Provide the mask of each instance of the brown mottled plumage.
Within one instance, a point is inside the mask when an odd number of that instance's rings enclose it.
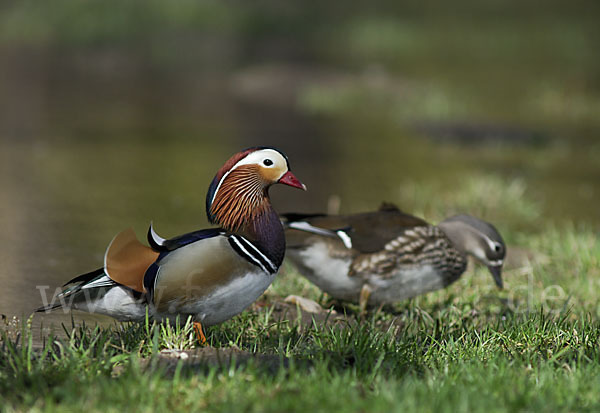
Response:
[[[350,301],[373,305],[394,302],[445,287],[458,279],[467,267],[467,253],[489,267],[497,286],[503,287],[500,273],[506,248],[499,234],[491,224],[469,216],[458,216],[450,218],[435,226],[419,218],[406,214],[391,204],[385,204],[378,211],[348,215],[315,215],[283,214],[287,241],[287,256],[299,269],[304,276],[335,298]]]
[[[464,271],[467,263],[466,257],[453,247],[451,242],[443,232],[435,226],[428,225],[407,228],[398,233],[396,237],[387,242],[380,251],[367,253],[359,253],[354,258],[349,271],[349,276],[367,277],[373,274],[377,274],[383,279],[394,277],[394,268],[415,269],[426,265],[430,265],[436,268],[441,272],[448,274],[447,281],[452,282]]]

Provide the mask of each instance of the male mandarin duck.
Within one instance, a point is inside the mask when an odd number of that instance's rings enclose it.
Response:
[[[217,173],[209,187],[206,199],[206,211],[210,222],[218,227],[196,231],[167,240],[157,235],[151,225],[148,232],[149,247],[140,243],[131,228],[120,233],[112,240],[106,251],[103,268],[74,278],[64,285],[72,285],[57,296],[58,300],[37,310],[46,311],[61,307],[108,315],[120,320],[140,320],[145,318],[146,310],[155,319],[174,319],[178,315],[193,316],[199,339],[205,341],[200,324],[211,325],[225,321],[241,312],[257,299],[271,284],[284,258],[285,248],[284,228],[271,204],[268,191],[271,185],[278,183],[305,190],[305,186],[290,171],[287,157],[278,149],[266,147],[253,147],[238,153],[231,157]]]
[[[351,215],[297,214],[283,214],[282,219],[286,228],[287,256],[298,268],[301,274],[335,299],[359,303],[363,309],[368,305],[389,304],[448,286],[459,278],[467,268],[467,254],[488,267],[498,287],[502,289],[501,271],[506,250],[502,237],[493,225],[469,215],[459,215],[449,218],[434,226],[419,218],[406,214],[391,204],[383,204],[378,211]]]

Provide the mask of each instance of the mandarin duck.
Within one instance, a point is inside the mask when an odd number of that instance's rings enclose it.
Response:
[[[448,286],[459,278],[466,269],[468,254],[487,266],[499,288],[503,286],[501,273],[506,247],[499,233],[493,225],[469,215],[459,215],[448,218],[435,226],[417,217],[404,213],[392,204],[383,204],[378,211],[348,215],[300,214],[284,214],[281,219],[286,229],[287,247],[286,255],[306,278],[335,299],[359,303],[362,309],[369,305],[389,304]]]
[[[278,149],[266,147],[253,147],[238,153],[231,157],[217,173],[209,187],[206,199],[206,210],[209,221],[219,227],[196,231],[169,239],[159,237],[151,224],[148,233],[149,247],[139,242],[131,228],[121,232],[112,241],[105,252],[103,268],[76,277],[66,283],[67,288],[58,295],[53,302],[36,310],[47,311],[61,307],[108,315],[120,320],[138,321],[145,318],[146,312],[154,319],[175,319],[178,315],[192,316],[199,340],[206,342],[201,327],[220,323],[241,312],[257,299],[271,284],[284,258],[285,242],[283,226],[269,199],[269,186],[278,183],[307,190],[290,170],[287,157]]]

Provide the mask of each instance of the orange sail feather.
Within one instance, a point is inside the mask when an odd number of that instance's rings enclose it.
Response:
[[[148,268],[157,258],[159,253],[144,245],[139,242],[132,228],[129,228],[116,235],[109,245],[105,254],[104,265],[105,271],[112,280],[120,284],[139,292],[145,292],[143,281],[145,273]]]

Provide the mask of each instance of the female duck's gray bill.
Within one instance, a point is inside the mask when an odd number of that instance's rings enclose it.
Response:
[[[503,266],[500,265],[496,266],[488,266],[488,268],[491,273],[498,288],[503,289],[503,281],[501,275],[502,267]]]

